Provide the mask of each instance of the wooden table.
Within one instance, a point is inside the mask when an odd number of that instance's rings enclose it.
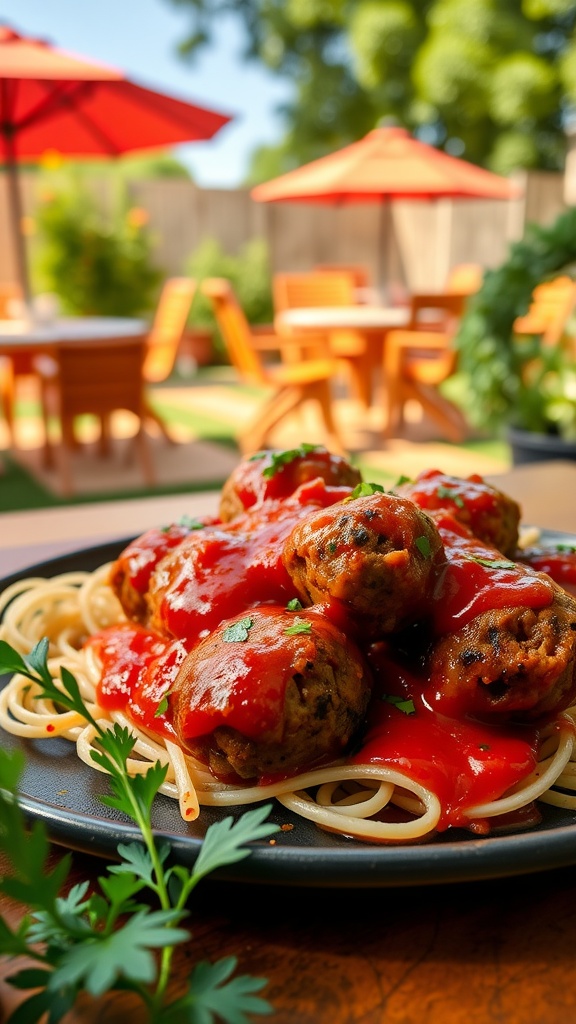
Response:
[[[239,958],[239,971],[269,978],[265,994],[276,1009],[271,1019],[279,1024],[566,1024],[576,1010],[576,869],[563,868],[510,879],[395,889],[302,889],[204,881],[191,905],[193,937],[177,954],[171,985],[176,992],[198,958],[213,960],[232,954]],[[0,516],[0,558],[10,556],[12,568],[38,557],[42,544],[45,554],[137,531],[185,513],[203,512],[215,507],[215,495],[194,495]],[[576,464],[557,463],[515,469],[492,480],[522,502],[526,521],[576,533]],[[141,1020],[128,996],[122,995],[82,1004],[69,1019],[69,1024],[131,1024]],[[97,877],[100,863],[86,855],[73,854],[73,879]],[[21,999],[0,980],[0,1006],[7,1011]],[[0,909],[14,922],[22,909],[12,901],[0,897]],[[36,542],[32,549],[25,547],[32,535]],[[1,964],[0,979],[10,971]],[[76,535],[69,533],[76,515]]]
[[[410,307],[358,304],[350,306],[338,306],[295,308],[283,310],[276,315],[274,323],[277,333],[292,340],[300,335],[318,334],[326,337],[334,354],[338,354],[342,347],[341,343],[344,337],[344,352],[347,347],[346,335],[353,335],[359,338],[363,349],[362,356],[354,358],[356,390],[366,408],[372,404],[376,380],[382,365],[383,348],[387,331],[407,325],[410,315]]]
[[[355,329],[381,336],[386,330],[406,326],[410,313],[409,307],[393,307],[357,304],[350,306],[337,306],[294,308],[285,310],[277,314],[275,321],[276,328],[281,331],[330,331],[346,329]]]
[[[0,320],[0,355],[13,355],[51,351],[59,345],[77,342],[81,343],[102,344],[118,339],[139,341],[147,330],[146,321],[134,318],[114,317],[62,317],[46,323],[21,320]]]

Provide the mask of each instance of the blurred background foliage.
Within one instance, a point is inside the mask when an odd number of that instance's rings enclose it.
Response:
[[[185,267],[185,272],[199,283],[206,277],[224,277],[230,281],[240,304],[250,324],[271,324],[274,316],[268,247],[264,239],[253,239],[244,245],[237,255],[231,255],[224,250],[219,242],[214,239],[205,239],[191,255]],[[225,348],[213,316],[211,303],[197,288],[189,319],[190,326],[197,328],[210,328],[213,332],[215,348],[219,361],[228,361]]]
[[[34,289],[37,293],[49,292],[57,295],[63,312],[74,315],[137,316],[149,312],[153,307],[163,275],[153,260],[151,239],[146,227],[148,216],[145,209],[130,207],[121,180],[115,183],[115,196],[106,217],[76,174],[72,172],[63,176],[58,187],[40,192],[41,199],[36,212],[33,271]]]
[[[189,13],[189,29],[179,48],[184,57],[191,60],[218,30],[220,16],[233,14],[246,29],[246,56],[294,82],[294,100],[283,108],[286,131],[278,145],[263,147],[254,153],[249,183],[264,180],[358,139],[384,118],[394,118],[425,141],[505,175],[518,168],[556,170],[564,166],[566,128],[576,117],[576,4],[569,0],[299,0],[167,0]]]

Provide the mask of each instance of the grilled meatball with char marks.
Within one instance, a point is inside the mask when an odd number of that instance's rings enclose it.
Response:
[[[497,608],[478,615],[458,631],[443,637],[434,648],[430,660],[430,681],[447,708],[451,702],[469,714],[522,718],[535,718],[567,708],[576,698],[576,601],[549,580],[553,588],[552,603],[542,608],[517,607]]]
[[[341,602],[354,622],[360,636],[369,639],[378,639],[428,615],[434,591],[446,565],[442,541],[435,525],[413,502],[393,494],[377,493],[348,501],[308,515],[294,527],[285,545],[283,559],[299,595],[306,603]]]
[[[301,485],[318,478],[322,478],[329,487],[349,487],[353,489],[361,480],[360,473],[341,456],[331,453],[321,446],[303,445],[299,448],[284,452],[267,450],[243,459],[226,481],[222,490],[219,513],[223,522],[232,521],[249,509],[260,506],[264,501],[283,500],[292,495]]]
[[[274,605],[258,608],[226,622],[193,649],[182,664],[170,696],[174,724],[180,743],[220,777],[238,776],[244,779],[297,771],[342,756],[363,720],[371,689],[371,675],[358,649],[333,623],[313,609],[296,614]]]

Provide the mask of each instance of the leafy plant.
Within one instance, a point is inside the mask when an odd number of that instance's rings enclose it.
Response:
[[[216,239],[206,239],[191,256],[187,263],[186,272],[199,282],[208,277],[224,277],[231,282],[239,302],[249,322],[255,324],[272,322],[274,314],[268,253],[266,242],[262,239],[252,239],[234,256],[227,254]],[[209,300],[197,289],[189,320],[191,326],[212,328],[217,338],[220,355],[224,354],[225,348],[220,338]]]
[[[507,424],[530,431],[556,434],[568,438],[576,437],[576,374],[573,349],[562,343],[545,350],[537,339],[515,337],[513,328],[516,318],[527,313],[535,286],[563,272],[569,273],[576,260],[576,208],[571,208],[548,227],[530,225],[523,240],[511,246],[508,259],[498,268],[486,272],[481,290],[472,297],[456,338],[460,370],[467,392],[464,401],[468,416],[475,425],[498,432]]]
[[[38,206],[37,221],[40,236],[35,264],[35,274],[39,289],[57,293],[65,312],[80,315],[134,316],[147,312],[153,307],[162,275],[153,262],[150,237],[146,229],[146,213],[138,208],[129,209],[124,199],[118,202],[116,210],[107,223],[84,185],[72,178],[67,185],[46,194]]]
[[[71,1009],[81,991],[95,998],[108,991],[128,989],[140,996],[151,1024],[212,1024],[216,1018],[230,1024],[248,1024],[247,1014],[266,1014],[272,1011],[268,1003],[257,995],[266,983],[264,979],[233,975],[237,960],[229,957],[214,964],[203,962],[194,967],[186,993],[171,1002],[166,994],[174,948],[189,939],[190,932],[182,926],[189,897],[199,881],[210,872],[250,855],[245,844],[276,832],[278,828],[265,821],[270,806],[257,807],[234,822],[231,816],[209,827],[194,867],[169,866],[169,844],[155,842],[150,821],[151,806],[167,771],[157,762],[145,775],[129,776],[126,763],[136,742],[128,730],[115,724],[109,731],[93,719],[82,698],[75,677],[63,667],[60,680],[54,681],[47,665],[48,641],[43,639],[26,658],[5,642],[0,640],[0,672],[20,672],[39,686],[39,694],[68,710],[78,711],[96,730],[99,747],[92,755],[95,762],[109,773],[111,793],[100,798],[104,804],[124,813],[138,826],[143,842],[119,845],[119,863],[108,867],[99,880],[99,891],[89,891],[88,881],[72,887],[66,895],[61,895],[70,869],[70,854],[62,858],[53,869],[48,866],[49,844],[43,823],[35,821],[29,834],[16,797],[25,761],[20,751],[10,754],[0,749],[0,849],[10,863],[13,874],[0,878],[0,891],[28,905],[32,910],[14,930],[0,917],[0,955],[32,957],[36,965],[16,972],[6,980],[17,989],[34,991],[10,1019],[19,1024],[35,1024],[47,1013],[48,1024],[56,1024]],[[147,891],[158,907],[154,910],[141,898]]]

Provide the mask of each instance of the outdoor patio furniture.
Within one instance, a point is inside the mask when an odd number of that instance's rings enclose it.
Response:
[[[534,291],[531,304],[526,315],[516,319],[514,323],[514,331],[516,335],[541,335],[542,342],[547,345],[556,345],[562,336],[568,318],[572,312],[576,301],[576,283],[570,276],[562,275],[550,281],[541,283]]]
[[[344,447],[333,414],[330,384],[337,370],[336,362],[327,356],[298,362],[285,361],[272,366],[264,363],[258,345],[258,336],[252,334],[249,324],[228,280],[221,278],[208,278],[201,283],[201,290],[210,299],[230,360],[242,382],[272,390],[270,396],[264,399],[253,421],[238,434],[238,443],[243,454],[257,450],[265,445],[273,428],[286,416],[311,400],[318,404],[323,420],[329,445],[341,452]],[[308,342],[316,353],[321,340],[313,334],[309,339],[298,341],[298,351]]]
[[[275,314],[280,314],[289,309],[304,308],[353,306],[357,303],[357,287],[355,274],[345,270],[316,270],[303,273],[276,273],[273,277],[273,294]],[[326,335],[331,354],[345,365],[353,394],[368,408],[370,402],[370,373],[368,343],[366,337],[360,329],[342,328],[328,331]],[[298,358],[296,348],[293,355]]]
[[[144,423],[148,413],[143,372],[146,349],[146,337],[137,337],[133,340],[111,339],[106,343],[77,342],[59,345],[50,357],[39,357],[35,365],[40,375],[42,408],[45,434],[44,462],[48,466],[54,465],[56,454],[50,438],[49,419],[56,416],[60,431],[58,458],[62,493],[69,496],[74,491],[70,458],[78,444],[74,430],[74,422],[80,415],[91,414],[98,418],[101,426],[100,447],[102,456],[108,454],[110,438],[110,418],[112,413],[121,410],[129,411],[138,418],[138,430],[134,439],[139,455],[145,482],[149,487],[155,484],[155,476]]]
[[[471,295],[478,291],[482,284],[484,273],[484,269],[479,263],[461,263],[452,267],[447,276],[443,290],[448,293],[466,295]]]
[[[413,295],[411,302],[410,321],[406,329],[391,330],[387,335],[383,359],[386,407],[385,436],[394,436],[403,429],[405,404],[411,400],[417,402],[436,422],[444,435],[454,442],[461,442],[467,433],[467,424],[460,410],[440,393],[439,386],[453,374],[456,368],[457,354],[452,342],[465,302],[465,296],[439,293]]]
[[[167,280],[163,286],[152,325],[147,338],[146,347],[146,355],[142,372],[144,380],[147,385],[159,384],[167,380],[174,369],[190,309],[196,289],[196,282],[190,277],[175,277]],[[165,422],[146,397],[146,415],[156,423],[164,437],[170,442],[174,441]]]

